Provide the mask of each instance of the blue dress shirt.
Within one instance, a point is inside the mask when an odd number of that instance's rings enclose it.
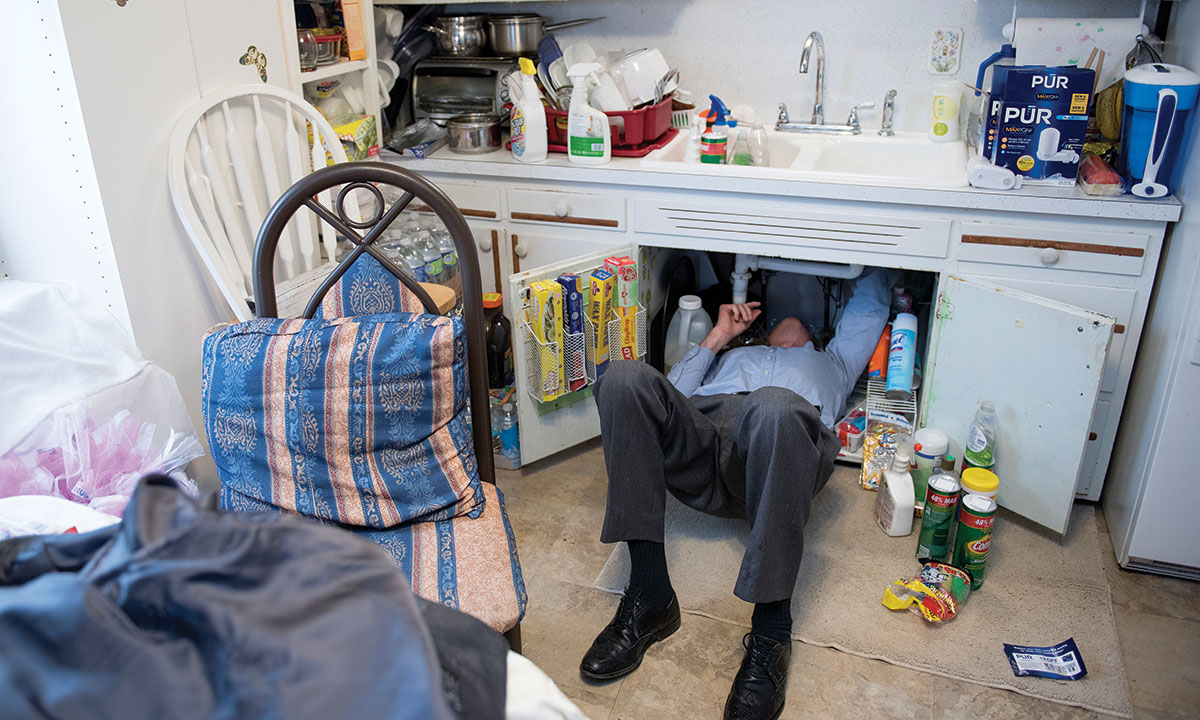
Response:
[[[696,344],[671,370],[667,378],[684,396],[747,392],[772,385],[792,390],[820,410],[822,422],[831,428],[844,414],[846,400],[866,366],[888,319],[891,299],[891,285],[886,271],[875,267],[860,277],[836,327],[835,336],[824,351],[815,349],[812,343],[792,348],[753,346],[737,348],[724,353],[718,362],[710,349]]]

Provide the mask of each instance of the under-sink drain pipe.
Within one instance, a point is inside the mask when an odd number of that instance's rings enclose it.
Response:
[[[732,303],[746,303],[748,284],[752,271],[759,269],[842,279],[853,279],[859,277],[865,268],[862,264],[844,264],[777,258],[739,253],[735,255],[735,267],[731,277],[733,285]]]

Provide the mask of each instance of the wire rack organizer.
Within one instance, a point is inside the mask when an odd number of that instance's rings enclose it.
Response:
[[[626,360],[639,360],[645,357],[647,347],[646,310],[639,304],[632,321],[621,318],[613,308],[609,309],[607,319],[599,330],[588,315],[584,314],[582,332],[562,334],[562,341],[542,341],[534,333],[530,324],[530,307],[527,302],[519,308],[521,330],[525,347],[525,369],[529,396],[539,403],[548,403],[568,394],[585,390],[593,385],[606,367],[605,363]],[[632,353],[623,340],[624,324],[632,322],[635,339]],[[597,347],[599,338],[607,339],[607,361]],[[590,282],[590,272],[580,274]],[[585,295],[591,289],[585,284]],[[627,351],[623,358],[622,349]]]
[[[917,403],[915,391],[909,400],[888,399],[886,395],[886,381],[878,380],[860,380],[855,393],[861,393],[865,385],[865,398],[862,402],[868,428],[872,421],[897,417],[903,417],[915,431],[917,425]],[[861,447],[857,450],[848,450],[844,448],[839,452],[837,459],[849,463],[861,463],[863,456]]]

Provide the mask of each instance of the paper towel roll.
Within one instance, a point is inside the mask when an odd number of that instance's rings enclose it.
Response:
[[[1124,74],[1126,55],[1135,47],[1137,34],[1149,34],[1139,18],[1017,18],[1011,35],[1016,51],[1016,65],[1074,65],[1085,68],[1094,48],[1105,53],[1096,88],[1097,92],[1120,80]],[[1096,69],[1099,64],[1097,54],[1090,67]]]

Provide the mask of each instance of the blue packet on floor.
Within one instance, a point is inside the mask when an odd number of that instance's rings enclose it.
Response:
[[[1015,676],[1034,676],[1066,680],[1078,680],[1086,675],[1087,671],[1073,637],[1059,644],[1050,647],[1022,646],[1004,643],[1004,649]]]

